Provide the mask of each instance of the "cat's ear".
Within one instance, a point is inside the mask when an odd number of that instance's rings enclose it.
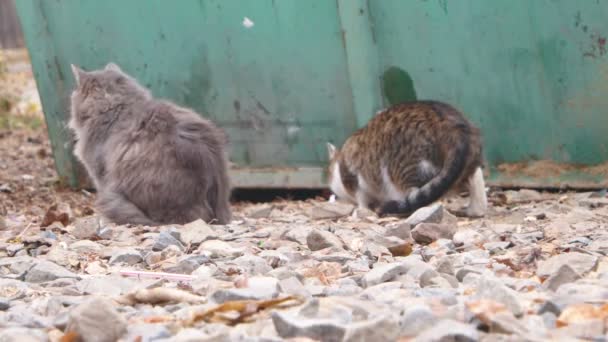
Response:
[[[77,66],[73,64],[71,64],[71,68],[76,84],[76,85],[80,85],[82,80],[83,80],[86,75],[86,72],[81,69]]]
[[[109,70],[113,71],[122,72],[122,71],[118,65],[114,63],[111,62],[106,65],[105,70]]]
[[[332,144],[328,142],[327,141],[327,146],[328,154],[330,161],[335,156],[336,152],[336,147]]]

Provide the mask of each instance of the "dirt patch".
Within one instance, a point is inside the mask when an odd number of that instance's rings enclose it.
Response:
[[[549,160],[542,160],[538,161],[534,161],[517,163],[504,163],[497,166],[497,170],[509,177],[526,176],[536,178],[558,177],[568,173],[577,172],[600,176],[608,176],[608,162],[596,165],[584,165],[565,163],[561,163]]]

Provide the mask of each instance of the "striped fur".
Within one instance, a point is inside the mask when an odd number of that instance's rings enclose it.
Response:
[[[433,203],[452,190],[468,185],[470,193],[476,195],[471,197],[470,212],[471,216],[480,216],[484,214],[487,204],[484,191],[478,188],[485,186],[477,171],[482,166],[482,148],[480,131],[457,110],[448,104],[434,101],[417,101],[397,105],[380,112],[369,121],[367,125],[348,138],[340,150],[336,149],[333,145],[329,144],[330,163],[329,167],[330,187],[337,196],[376,211],[381,215],[396,214],[408,214],[419,208]]]

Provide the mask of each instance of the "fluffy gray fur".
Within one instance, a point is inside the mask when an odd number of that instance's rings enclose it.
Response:
[[[211,122],[201,117],[192,111],[161,100],[154,99],[148,90],[114,64],[110,63],[104,69],[86,72],[75,66],[71,66],[77,84],[71,96],[71,116],[69,124],[77,139],[74,153],[84,165],[98,192],[96,206],[101,213],[110,220],[119,224],[142,224],[146,225],[183,224],[201,218],[207,222],[223,224],[230,222],[231,214],[229,202],[230,186],[227,173],[226,138],[223,132]]]

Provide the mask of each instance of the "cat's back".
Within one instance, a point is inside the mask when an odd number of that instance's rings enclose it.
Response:
[[[421,129],[425,127],[432,127],[437,128],[442,125],[447,126],[446,128],[452,125],[470,125],[468,121],[459,110],[449,104],[437,101],[426,100],[424,101],[418,101],[406,102],[389,107],[377,113],[369,122],[366,128],[367,131],[381,130],[385,133],[392,131],[401,131],[405,128],[413,127],[411,128]]]

